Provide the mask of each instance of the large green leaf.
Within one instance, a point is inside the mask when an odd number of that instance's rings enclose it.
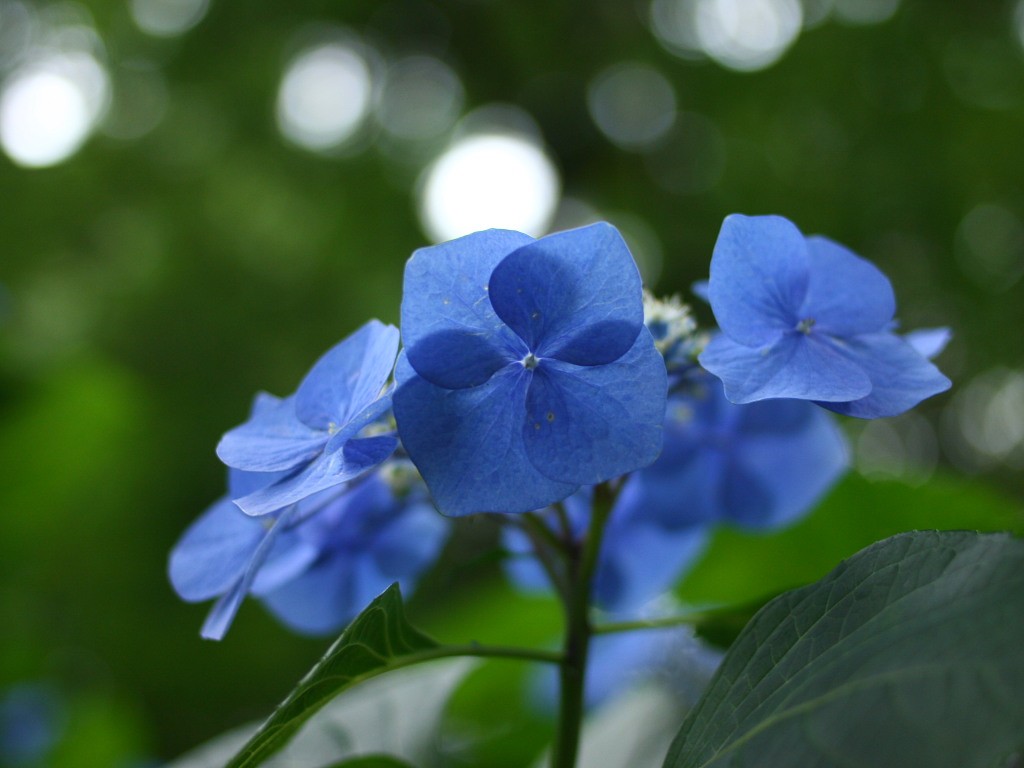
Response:
[[[1024,542],[1005,534],[984,535],[965,532],[913,532],[876,543],[843,563],[821,581],[778,597],[757,614],[737,640],[703,698],[684,723],[664,763],[667,768],[753,767],[846,768],[990,768],[1005,765],[1024,743]]]
[[[321,659],[228,764],[229,768],[239,768],[258,765],[284,745],[312,715],[342,691],[360,682],[394,669],[443,656],[445,651],[437,642],[416,630],[406,620],[398,585],[394,584],[367,607],[349,626]]]

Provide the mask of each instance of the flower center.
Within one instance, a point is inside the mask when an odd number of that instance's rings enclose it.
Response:
[[[522,363],[527,370],[532,370],[536,368],[539,364],[539,360],[532,352],[527,354],[527,356],[523,358]]]
[[[796,330],[808,336],[816,321],[814,318],[805,318],[798,323]]]

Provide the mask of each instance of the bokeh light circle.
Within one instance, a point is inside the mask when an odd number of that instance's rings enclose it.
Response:
[[[391,137],[405,141],[421,141],[438,137],[451,128],[459,116],[463,100],[463,87],[456,73],[439,59],[426,56],[413,56],[394,62],[386,71],[377,104],[377,118],[383,130]]]
[[[82,52],[53,53],[52,55],[25,65],[11,74],[4,83],[0,99],[0,146],[16,164],[26,167],[48,167],[59,163],[70,157],[85,143],[109,103],[109,78],[104,68],[92,55]]]
[[[620,63],[600,72],[588,87],[587,104],[590,115],[600,130],[615,144],[625,149],[639,149],[653,144],[666,135],[674,123],[676,115],[676,97],[674,89],[666,77],[653,67],[632,63]]]
[[[799,0],[698,0],[695,17],[696,33],[702,48],[709,56],[726,67],[740,71],[754,71],[766,68],[775,63],[796,39],[802,28],[802,7]]]
[[[467,135],[455,141],[426,171],[421,184],[420,214],[423,227],[433,242],[441,242],[488,228],[506,228],[537,236],[545,232],[558,203],[560,183],[556,169],[542,148],[527,136],[513,133],[489,132]]]
[[[208,9],[208,0],[130,0],[130,11],[134,22],[143,32],[156,37],[172,37],[180,35],[196,26],[204,17]]]
[[[373,90],[370,67],[365,57],[353,46],[338,42],[318,46],[301,52],[288,64],[279,89],[277,103],[277,121],[282,134],[293,143],[307,150],[321,152],[332,150],[352,138],[364,121],[372,104]]]

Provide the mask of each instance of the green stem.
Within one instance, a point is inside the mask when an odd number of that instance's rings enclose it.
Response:
[[[542,520],[530,513],[526,513],[523,517],[520,527],[531,540],[534,552],[557,593],[564,602],[568,599],[569,585],[564,574],[555,558],[556,555],[566,555],[568,551],[566,545],[558,539]]]
[[[473,657],[502,658],[514,660],[560,664],[563,659],[563,654],[559,652],[506,646],[490,646],[471,643],[472,644],[439,646],[401,657],[400,663],[395,664],[394,668],[409,666],[430,660],[453,657]]]
[[[564,604],[566,616],[566,629],[564,650],[560,673],[560,709],[551,762],[552,768],[574,768],[576,761],[583,718],[585,674],[592,631],[589,618],[591,587],[596,569],[605,525],[611,507],[610,501],[595,493],[595,497],[590,527],[582,548],[570,552],[569,573],[570,590]]]

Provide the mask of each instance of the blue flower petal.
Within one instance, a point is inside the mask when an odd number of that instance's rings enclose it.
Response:
[[[698,357],[702,366],[723,381],[728,399],[734,403],[747,403],[770,398],[791,398],[835,402],[843,402],[862,398],[871,391],[872,383],[860,364],[862,359],[853,360],[835,344],[816,336],[795,332],[784,335],[770,348],[763,350],[738,344],[724,334],[718,334]]]
[[[909,344],[922,356],[930,360],[938,356],[945,349],[952,337],[952,331],[947,327],[939,327],[939,328],[919,329],[903,334],[903,340]]]
[[[727,412],[733,425],[732,429],[742,432],[746,440],[753,438],[763,438],[773,440],[781,437],[799,435],[811,427],[811,421],[821,414],[820,410],[803,400],[775,400],[752,403],[742,408],[737,408],[722,396],[721,387],[716,387],[716,392],[711,395],[723,411]],[[716,418],[723,419],[727,417],[724,413]],[[824,417],[827,422],[832,423],[828,417]]]
[[[488,295],[490,277],[496,265],[510,253],[533,240],[528,235],[504,230],[489,230],[416,251],[406,264],[401,312],[402,338],[410,363],[417,373],[431,383],[452,389],[476,386],[484,382],[511,359],[520,359],[526,352],[521,342],[494,313]]]
[[[251,556],[244,572],[231,589],[221,596],[211,609],[201,629],[201,636],[207,639],[220,640],[227,632],[244,598],[248,594],[261,567],[274,546],[276,538],[284,529],[290,516],[286,513],[275,520],[264,533],[260,542]]]
[[[892,319],[895,312],[895,297],[889,279],[871,263],[825,237],[816,236],[805,238],[810,254],[809,280],[805,299],[799,311],[799,320],[814,319],[814,329],[835,335],[844,336],[882,331]]]
[[[346,624],[378,594],[364,593],[359,584],[359,563],[343,557],[332,557],[318,564],[299,577],[273,591],[261,596],[263,602],[277,618],[293,630],[304,634],[317,635],[335,632]]]
[[[403,509],[375,540],[370,554],[376,566],[388,581],[400,580],[404,594],[410,593],[419,574],[436,560],[450,530],[450,521],[440,515],[432,505],[425,503],[415,503]]]
[[[781,333],[794,329],[799,321],[798,311],[806,295],[809,277],[808,250],[804,237],[792,222],[778,216],[749,217],[735,214],[726,217],[715,245],[710,268],[709,297],[716,320],[724,333],[735,341],[748,346],[760,347],[775,341]]]
[[[393,435],[379,435],[370,437],[352,439],[346,442],[343,448],[344,460],[347,465],[363,467],[360,472],[383,463],[397,449],[398,441]]]
[[[617,612],[632,611],[671,588],[702,553],[708,537],[707,530],[704,526],[681,527],[676,529],[665,528],[649,513],[647,496],[632,479],[624,485],[616,502],[606,530],[594,590],[595,601],[604,609]]]
[[[479,512],[523,512],[538,509],[568,496],[576,489],[576,485],[553,480],[538,471],[527,457],[522,437],[526,415],[525,392],[529,375],[521,366],[508,366],[479,387],[453,390],[437,387],[415,373],[405,356],[401,354],[396,371],[398,386],[394,395],[394,411],[402,443],[423,477],[437,506],[444,514],[456,516]]]
[[[845,353],[867,372],[872,384],[871,394],[859,399],[850,398],[853,402],[818,402],[821,406],[841,414],[863,418],[880,418],[898,415],[908,410],[924,399],[947,390],[951,385],[950,380],[913,348],[910,344],[891,333],[864,334],[848,341]]]
[[[335,633],[347,624],[376,597],[396,580],[383,576],[369,558],[354,557],[350,552],[340,552],[325,559],[296,579],[260,598],[276,617],[294,631],[309,635],[321,635]]]
[[[191,602],[207,600],[222,594],[241,578],[253,553],[266,532],[266,528],[259,522],[242,514],[230,500],[225,498],[215,503],[190,525],[172,550],[169,562],[169,574],[172,585],[181,598]]]
[[[618,359],[632,346],[643,323],[642,287],[638,270],[621,235],[608,223],[598,223],[582,228],[550,235],[522,247],[507,257],[495,268],[490,281],[490,299],[495,312],[538,356],[553,357],[578,365],[602,365]]]
[[[265,487],[287,476],[289,472],[250,472],[228,467],[228,495],[231,499],[247,495],[255,491]]]
[[[248,421],[226,433],[219,442],[216,451],[219,458],[229,467],[256,472],[273,472],[290,470],[315,458],[327,441],[327,434],[311,428],[298,420],[295,414],[295,396],[282,399],[260,392],[255,401],[251,417]]]
[[[725,471],[728,479],[723,500],[723,510],[728,519],[747,528],[773,528],[787,524],[808,511],[844,474],[848,466],[848,453],[845,439],[830,415],[805,401],[767,401],[740,407],[741,421],[731,461]],[[765,428],[773,419],[778,419],[781,429],[774,434]],[[804,411],[806,418],[798,419],[793,411]]]
[[[342,450],[326,451],[302,470],[258,491],[233,501],[247,515],[256,516],[266,515],[301,501],[312,495],[356,478],[382,462],[392,453],[397,445],[397,440],[389,435],[347,441]]]
[[[641,514],[668,531],[727,520],[748,527],[763,528],[781,525],[806,512],[847,468],[847,452],[844,438],[830,415],[806,401],[771,400],[740,406],[728,402],[719,383],[709,378],[706,386],[696,388],[694,395],[670,399],[663,454],[654,464],[630,477],[621,498],[633,498]]]
[[[666,531],[685,531],[697,526],[721,521],[723,517],[719,491],[723,483],[725,464],[721,448],[712,442],[702,442],[695,436],[684,443],[692,449],[676,453],[682,460],[667,456],[631,478],[628,484],[633,486],[630,492],[642,498],[644,514]],[[666,435],[666,447],[681,441]]]
[[[612,363],[595,367],[577,366],[557,360],[545,359],[535,371],[526,399],[527,418],[522,433],[529,459],[537,469],[550,478],[582,485],[595,484],[650,464],[656,459],[661,449],[667,387],[667,375],[663,359],[654,346],[649,332],[644,327],[627,353]]]
[[[302,535],[322,548],[319,562],[299,577],[261,596],[271,611],[292,628],[307,634],[319,634],[334,631],[345,624],[391,583],[399,581],[405,594],[411,593],[420,575],[437,556],[447,537],[450,525],[431,505],[420,501],[410,503],[396,498],[379,474],[373,474],[337,498],[332,505],[300,527]]]
[[[295,395],[295,413],[297,418],[309,426],[321,430],[345,424],[356,414],[379,397],[392,370],[398,350],[399,332],[395,327],[372,320],[328,351],[317,361],[301,383]]]
[[[375,422],[382,421],[392,406],[391,395],[393,391],[389,390],[354,416],[338,431],[331,436],[325,448],[328,453],[343,448],[345,444],[352,440],[367,427]]]

